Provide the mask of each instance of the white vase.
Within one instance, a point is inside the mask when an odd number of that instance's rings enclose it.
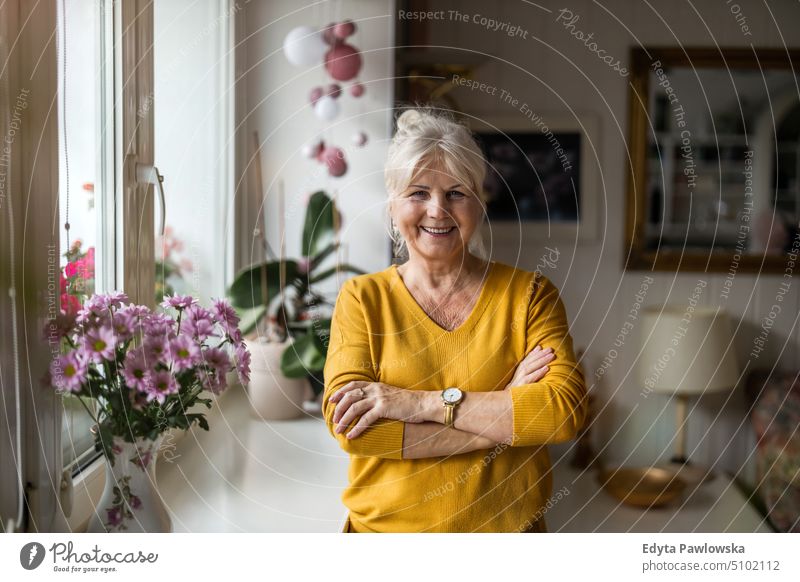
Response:
[[[281,342],[265,342],[245,340],[246,346],[251,354],[251,368],[250,381],[247,388],[254,414],[259,418],[266,420],[283,420],[297,418],[304,415],[303,401],[307,398],[310,387],[306,378],[295,379],[284,376],[280,365],[282,354],[291,344],[292,340]]]
[[[87,532],[96,533],[155,533],[172,532],[172,521],[156,487],[155,470],[158,451],[164,436],[162,433],[156,440],[137,438],[134,443],[124,441],[121,437],[114,435],[112,449],[115,458],[113,466],[106,458],[106,481],[104,490],[95,512],[88,524]]]

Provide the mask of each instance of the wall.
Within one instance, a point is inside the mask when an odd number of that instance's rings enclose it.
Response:
[[[268,241],[273,249],[279,250],[278,194],[281,183],[285,191],[286,251],[289,258],[298,258],[307,194],[321,189],[337,197],[343,213],[342,238],[344,258],[366,271],[380,270],[387,266],[390,258],[383,217],[385,196],[382,171],[391,124],[393,50],[391,44],[394,27],[391,1],[350,0],[336,3],[322,3],[278,1],[245,4],[242,15],[243,30],[237,33],[241,55],[237,69],[239,87],[244,89],[244,102],[239,102],[237,133],[246,164],[238,169],[239,187],[237,194],[246,198],[241,232],[252,233],[254,227],[263,225],[262,201],[265,206]],[[359,100],[346,95],[339,99],[342,109],[340,115],[328,124],[317,119],[307,101],[311,87],[331,83],[322,65],[297,68],[288,62],[282,51],[283,38],[294,27],[302,25],[322,26],[345,18],[353,19],[358,28],[351,42],[362,51],[364,65],[358,78],[366,87],[366,93]],[[345,149],[350,171],[340,178],[329,177],[323,166],[302,156],[301,147],[318,137]],[[245,237],[241,242],[239,265],[249,265],[263,256],[258,241]],[[259,194],[255,181],[253,131],[262,142],[262,166],[266,195]],[[368,134],[369,144],[363,149],[352,147],[352,134],[362,130]],[[332,280],[322,290],[335,293],[338,285]]]
[[[575,28],[593,34],[598,45],[626,65],[630,47],[638,45],[735,46],[799,46],[800,32],[785,25],[800,17],[800,8],[790,2],[772,2],[768,6],[751,0],[737,2],[749,28],[746,36],[730,10],[733,3],[615,2],[596,3],[582,0],[569,3],[508,1],[496,2],[429,0],[429,10],[456,10],[467,16],[467,23],[450,18],[428,23],[430,44],[453,47],[485,60],[475,77],[528,102],[536,111],[598,120],[600,128],[591,145],[599,169],[597,182],[584,194],[599,198],[598,235],[594,240],[548,239],[540,227],[523,226],[522,236],[497,232],[494,258],[534,270],[549,247],[559,250],[558,266],[544,272],[558,285],[567,306],[577,347],[586,348],[585,370],[598,400],[599,416],[593,436],[609,462],[644,465],[671,457],[675,427],[674,408],[667,398],[652,394],[644,398],[631,371],[638,351],[635,336],[630,336],[606,374],[595,382],[595,372],[612,345],[648,274],[623,271],[628,80],[601,61],[554,19],[563,7],[580,16]],[[238,73],[243,92],[239,106],[239,145],[251,158],[253,129],[265,143],[263,163],[267,197],[257,194],[246,166],[238,168],[238,194],[246,198],[241,232],[252,232],[262,200],[266,201],[268,239],[275,249],[278,242],[277,185],[285,183],[289,256],[297,256],[305,193],[320,187],[339,194],[345,220],[344,242],[349,245],[349,260],[370,272],[387,267],[389,258],[383,219],[384,193],[381,172],[390,125],[386,108],[391,101],[392,52],[391,40],[397,14],[391,3],[351,0],[338,3],[339,14],[356,19],[361,28],[354,41],[365,52],[366,65],[361,77],[369,87],[365,101],[345,100],[343,113],[323,136],[346,145],[353,130],[364,128],[371,137],[370,147],[350,153],[351,170],[343,179],[327,178],[313,162],[303,159],[298,150],[321,129],[306,100],[310,87],[326,79],[320,68],[292,68],[280,50],[285,33],[299,24],[321,25],[337,19],[330,4],[303,8],[292,2],[249,3],[242,10]],[[780,276],[737,273],[729,298],[721,295],[726,274],[653,274],[643,304],[669,302],[686,305],[699,278],[707,282],[699,304],[725,306],[733,316],[738,356],[744,366],[762,321],[775,301]],[[693,400],[688,427],[688,445],[692,460],[753,479],[753,445],[741,386],[733,394]],[[749,365],[799,366],[800,333],[793,319],[800,307],[799,284],[793,284],[780,319],[771,331],[766,351]],[[520,115],[506,101],[460,87],[453,93],[467,112],[487,119]],[[521,27],[528,38],[491,31],[470,19],[476,14]],[[262,255],[247,237],[240,243],[238,264],[249,264]]]
[[[544,271],[560,288],[569,313],[576,346],[587,349],[585,368],[598,400],[599,418],[592,435],[609,462],[644,465],[671,457],[675,427],[674,408],[667,398],[654,394],[643,397],[631,369],[639,349],[634,335],[626,342],[606,374],[597,382],[594,373],[609,351],[635,301],[647,273],[624,272],[624,229],[627,151],[628,80],[603,63],[555,19],[562,7],[579,16],[574,28],[594,35],[594,41],[626,66],[630,46],[722,46],[797,47],[800,43],[800,29],[787,25],[800,19],[800,6],[791,2],[758,3],[753,1],[694,3],[667,1],[640,2],[610,1],[599,3],[582,0],[566,3],[509,1],[496,3],[430,0],[429,10],[457,10],[469,16],[467,23],[449,19],[428,23],[430,44],[455,47],[485,58],[474,78],[508,91],[543,112],[569,112],[579,118],[590,113],[600,118],[600,132],[592,144],[600,166],[600,179],[586,195],[600,197],[599,239],[576,244],[568,240],[545,240],[528,225],[520,239],[496,249],[496,258],[533,270],[546,245],[560,249],[558,267]],[[644,305],[665,302],[686,305],[699,278],[708,281],[699,304],[726,307],[733,317],[737,355],[744,366],[762,323],[774,303],[781,276],[737,274],[729,298],[721,295],[726,274],[652,274],[654,281],[647,290]],[[754,445],[741,386],[729,396],[710,396],[691,401],[688,425],[688,449],[694,461],[736,473],[743,466],[742,477],[753,480],[752,450]],[[769,336],[767,349],[749,365],[798,367],[800,336],[795,317],[800,309],[800,284],[795,280]],[[470,114],[488,117],[520,114],[497,97],[458,87],[453,94]],[[527,39],[489,30],[471,20],[476,13],[527,30]],[[738,5],[751,34],[745,36],[731,11]]]

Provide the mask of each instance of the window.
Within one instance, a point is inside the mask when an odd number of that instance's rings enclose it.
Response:
[[[114,246],[108,230],[103,228],[105,217],[113,217],[113,183],[105,179],[104,162],[113,157],[113,127],[107,123],[105,96],[113,91],[113,79],[109,73],[113,63],[104,43],[111,35],[111,22],[105,18],[107,6],[95,0],[73,0],[68,3],[59,2],[57,18],[59,35],[58,67],[59,236],[61,253],[59,271],[60,302],[62,311],[75,312],[92,293],[110,290],[113,286]],[[64,394],[61,440],[62,464],[75,476],[80,470],[99,456],[89,431],[92,421],[85,408],[94,406],[90,399],[81,403],[76,396]]]
[[[228,0],[199,3],[192,0],[74,0],[48,3],[0,3],[0,55],[7,55],[11,74],[2,78],[3,113],[9,112],[7,96],[21,95],[26,102],[13,152],[2,164],[2,210],[14,204],[15,214],[3,213],[0,234],[15,232],[26,244],[0,245],[4,265],[13,260],[18,268],[0,271],[0,314],[4,323],[19,320],[20,326],[9,325],[0,339],[0,380],[11,389],[0,408],[10,425],[0,438],[0,470],[19,479],[0,491],[0,515],[3,530],[60,531],[64,526],[79,530],[89,518],[103,485],[103,459],[95,458],[89,418],[79,401],[44,390],[15,389],[15,378],[43,377],[53,355],[47,341],[35,341],[47,316],[51,270],[53,294],[68,309],[74,309],[94,291],[124,290],[133,302],[153,305],[168,288],[198,296],[202,302],[222,294],[232,275],[232,172],[233,128],[232,31],[238,5]],[[74,497],[66,524],[58,509],[59,483],[74,476]],[[166,215],[162,214],[153,180],[157,166],[164,178]],[[14,342],[25,350],[25,357],[14,357]],[[169,265],[177,265],[181,273],[167,272]],[[15,38],[14,52],[4,42]],[[156,231],[164,220],[165,237]],[[16,295],[5,292],[14,286],[16,273]],[[12,126],[2,120],[3,134]],[[22,508],[32,509],[27,520]]]

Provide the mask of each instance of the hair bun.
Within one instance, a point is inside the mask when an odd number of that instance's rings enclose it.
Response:
[[[398,132],[406,132],[420,125],[423,121],[423,113],[416,109],[406,109],[397,119],[397,126]]]

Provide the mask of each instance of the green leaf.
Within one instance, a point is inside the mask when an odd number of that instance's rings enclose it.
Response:
[[[332,319],[323,319],[316,321],[313,327],[313,332],[317,337],[320,345],[322,349],[323,359],[322,367],[324,367],[324,359],[327,358],[327,347],[329,342],[331,323]]]
[[[319,252],[310,259],[309,264],[308,273],[310,274],[329,256],[337,250],[340,245],[337,243],[331,243],[330,245],[326,246],[323,250]]]
[[[336,273],[338,268],[338,272],[351,272],[357,274],[366,274],[363,270],[349,264],[343,263],[336,267],[332,267],[314,276],[309,283],[314,284],[323,281]]]
[[[231,300],[232,305],[238,308],[252,308],[257,306],[264,305],[265,294],[261,284],[266,280],[266,293],[267,303],[279,294],[280,276],[280,262],[274,261],[246,268],[237,275],[228,291],[228,296]],[[297,263],[293,260],[284,260],[287,284],[298,276]]]
[[[320,338],[314,333],[308,333],[297,337],[293,343],[284,350],[281,360],[281,369],[284,375],[289,378],[302,378],[313,372],[323,370],[325,363],[325,355],[326,349]]]
[[[205,416],[203,415],[197,415],[196,419],[200,427],[204,430],[208,431],[210,430],[209,425]]]
[[[334,215],[336,211],[332,200],[322,191],[318,191],[311,196],[306,213],[301,250],[303,256],[312,257],[322,253],[335,239],[334,223]]]

